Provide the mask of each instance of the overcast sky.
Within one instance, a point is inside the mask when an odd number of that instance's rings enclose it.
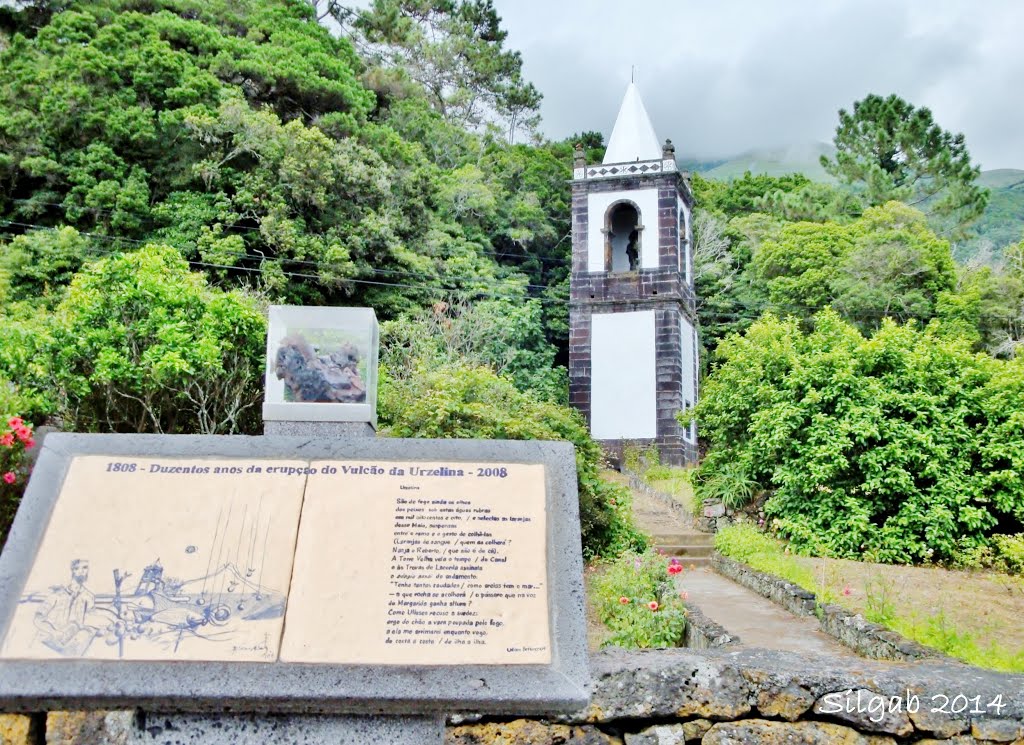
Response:
[[[971,156],[985,168],[1024,168],[1024,6],[1020,0],[697,0],[493,0],[509,33],[508,45],[522,52],[526,76],[543,92],[543,133],[556,140],[582,130],[600,130],[608,137],[633,64],[637,82],[659,138],[672,137],[680,158],[728,156],[753,148],[832,140],[839,110],[873,92],[884,96],[894,92],[917,106],[928,106],[943,129],[964,133]]]

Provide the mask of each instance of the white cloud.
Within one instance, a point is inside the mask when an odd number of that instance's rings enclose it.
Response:
[[[654,2],[494,0],[510,34],[508,44],[523,53],[526,76],[544,93],[544,132],[555,139],[589,128],[609,133],[632,64],[637,66],[637,81],[660,137],[672,137],[682,157],[728,155],[756,147],[832,139],[838,112],[869,93],[896,93],[918,106],[929,106],[941,127],[964,133],[972,156],[986,167],[1024,167],[1024,127],[1019,126],[1024,101],[1019,93],[1024,75],[1024,47],[1019,40],[1024,25],[1024,4],[1013,0],[902,0],[791,0],[768,3],[754,0]]]

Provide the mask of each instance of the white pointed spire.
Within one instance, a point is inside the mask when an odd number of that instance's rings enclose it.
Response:
[[[641,160],[659,160],[662,156],[662,148],[643,103],[638,90],[631,81],[626,90],[603,160],[603,164],[630,162]]]

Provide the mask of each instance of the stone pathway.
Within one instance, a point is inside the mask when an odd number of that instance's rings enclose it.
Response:
[[[688,594],[687,603],[698,607],[705,616],[739,637],[742,646],[846,657],[857,657],[855,652],[821,630],[816,618],[794,615],[783,607],[707,568],[697,568],[685,571],[676,578],[677,587]]]
[[[633,491],[633,513],[638,525],[653,536],[655,547],[670,555],[679,557],[686,570],[676,578],[677,586],[688,593],[688,602],[701,610],[705,616],[739,637],[742,646],[846,657],[858,657],[853,651],[821,631],[816,618],[797,616],[768,599],[710,569],[710,556],[713,551],[713,535],[697,531],[688,525],[666,504],[653,496]]]

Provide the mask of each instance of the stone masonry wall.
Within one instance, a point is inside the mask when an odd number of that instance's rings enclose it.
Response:
[[[592,701],[586,709],[548,720],[453,716],[445,734],[448,745],[681,745],[698,742],[707,745],[762,743],[874,745],[921,744],[967,745],[971,743],[1024,743],[1024,675],[997,674],[946,660],[927,660],[904,664],[813,656],[753,649],[730,651],[726,648],[699,652],[685,649],[639,651],[607,650],[592,656]],[[40,720],[17,716],[0,717],[0,741],[8,745],[118,745],[125,742],[127,731],[144,723],[130,712],[116,713],[50,713],[42,733],[26,734]]]
[[[592,181],[573,181],[572,186],[572,278],[570,292],[569,384],[570,402],[590,422],[591,411],[590,388],[592,382],[591,335],[593,314],[650,310],[656,312],[656,350],[657,420],[656,437],[650,441],[658,445],[664,462],[676,465],[695,461],[697,444],[685,442],[674,414],[682,407],[682,341],[679,337],[679,318],[683,317],[696,326],[695,296],[680,270],[678,201],[681,195],[687,202],[693,200],[677,172]],[[658,193],[658,216],[648,216],[647,222],[657,225],[658,267],[629,272],[588,272],[588,248],[590,221],[604,219],[604,215],[589,215],[587,194],[613,192],[627,194],[632,190],[654,187]],[[612,460],[619,461],[624,442],[617,440],[606,440],[601,443]]]

